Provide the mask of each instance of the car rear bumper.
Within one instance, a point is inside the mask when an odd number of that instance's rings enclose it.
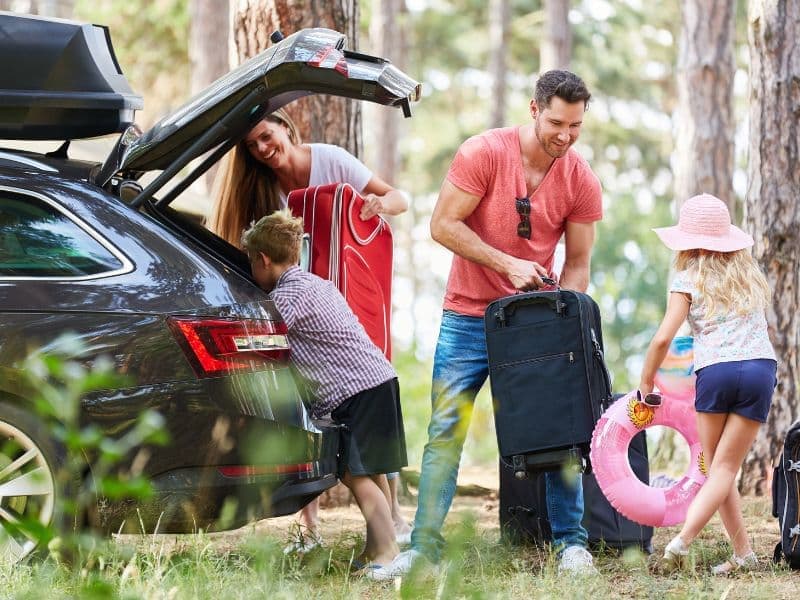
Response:
[[[339,433],[336,428],[322,430],[318,458],[307,462],[287,464],[249,465],[227,465],[178,468],[151,478],[152,495],[143,500],[110,501],[100,497],[89,519],[93,526],[106,532],[153,533],[190,533],[198,530],[217,531],[232,529],[264,518],[294,513],[327,489],[335,485],[339,445]]]

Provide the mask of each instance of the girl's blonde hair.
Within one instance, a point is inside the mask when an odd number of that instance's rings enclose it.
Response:
[[[254,158],[247,149],[243,138],[230,152],[221,171],[215,179],[213,195],[215,200],[208,226],[212,231],[233,245],[240,247],[242,231],[256,220],[281,208],[280,189],[275,172]],[[296,145],[301,143],[300,135],[294,123],[283,109],[279,109],[261,119],[282,125],[287,129],[289,140]]]
[[[753,311],[764,309],[771,299],[771,291],[765,277],[748,249],[744,249],[732,252],[718,252],[698,249],[676,252],[675,267],[678,271],[687,270],[693,275],[695,285],[706,307],[706,318],[710,319],[720,310],[732,311],[740,315]]]

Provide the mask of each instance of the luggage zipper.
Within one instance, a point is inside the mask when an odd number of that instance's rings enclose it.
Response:
[[[567,358],[569,363],[574,363],[574,352],[570,351],[571,352],[565,352],[554,354],[549,354],[507,362],[497,364],[491,367],[491,369],[496,370],[527,364],[533,364],[545,361],[550,361],[560,359]]]

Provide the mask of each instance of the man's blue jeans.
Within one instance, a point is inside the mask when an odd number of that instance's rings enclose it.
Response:
[[[421,552],[434,562],[439,562],[444,545],[441,529],[454,497],[460,459],[476,396],[488,376],[488,363],[483,319],[459,314],[452,311],[444,311],[434,359],[432,383],[432,413],[428,431],[428,441],[424,449],[419,487],[418,504],[411,541],[412,548]],[[553,545],[557,550],[572,545],[586,546],[587,533],[581,524],[584,510],[582,480],[578,473],[570,482],[559,472],[547,472],[546,477],[547,504],[553,537]]]

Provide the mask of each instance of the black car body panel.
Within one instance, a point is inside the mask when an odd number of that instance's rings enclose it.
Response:
[[[30,393],[17,366],[30,351],[48,352],[59,335],[70,333],[91,350],[87,360],[110,356],[119,374],[131,376],[135,386],[90,394],[82,401],[82,422],[99,426],[105,435],[117,437],[132,429],[143,409],[154,409],[164,417],[170,440],[169,449],[151,448],[143,471],[152,481],[157,495],[145,505],[135,505],[143,524],[166,532],[215,527],[226,497],[237,502],[225,526],[236,526],[249,519],[294,511],[335,482],[338,431],[314,426],[289,367],[198,379],[166,322],[176,315],[280,321],[275,305],[240,271],[234,271],[206,252],[187,244],[143,212],[135,210],[90,183],[65,179],[49,174],[0,168],[0,196],[43,202],[103,240],[122,259],[120,268],[89,278],[0,274],[0,398],[30,409]],[[115,530],[129,513],[130,502],[116,504],[100,500],[97,519],[105,527]],[[256,477],[248,474],[225,476],[214,468],[249,465],[254,468],[279,470]],[[0,235],[9,248],[13,228],[0,226]],[[280,471],[288,465],[304,465],[302,471]],[[216,476],[197,479],[200,473],[211,472]],[[185,482],[202,481],[201,490]],[[281,502],[275,503],[272,496],[280,491]],[[266,447],[257,440],[270,440]]]

